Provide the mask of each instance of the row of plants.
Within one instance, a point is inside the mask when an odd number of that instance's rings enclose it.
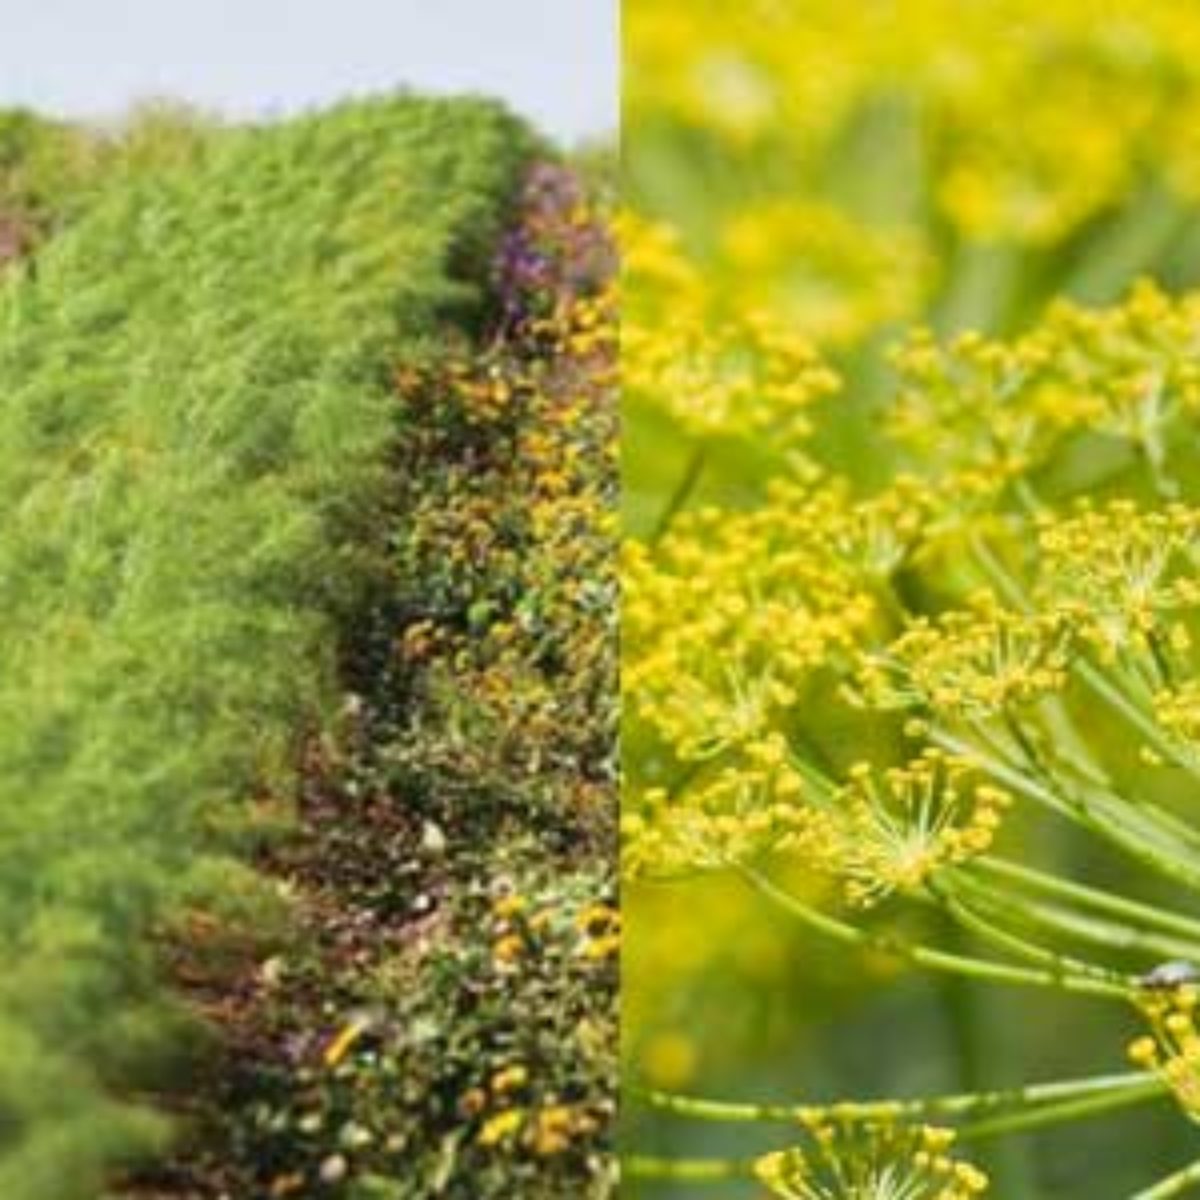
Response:
[[[252,944],[196,938],[173,955],[175,977],[194,1002],[217,1015],[225,1049],[211,1061],[189,1120],[190,1135],[170,1157],[130,1179],[127,1192],[140,1199],[201,1194],[362,1197],[612,1195],[618,917],[614,897],[615,437],[613,254],[604,201],[567,166],[545,160],[530,167],[488,276],[489,312],[477,336],[445,334],[437,358],[394,363],[397,440],[391,450],[387,502],[378,517],[387,549],[367,617],[344,631],[339,673],[343,696],[337,721],[305,750],[298,829],[271,844],[258,865],[292,897],[292,914],[263,947],[265,908],[255,909]]]
[[[449,1194],[466,1196],[601,1197],[613,1194],[618,916],[615,891],[617,413],[615,255],[605,194],[567,166],[543,161],[527,175],[517,219],[500,245],[491,271],[496,311],[486,344],[472,355],[449,355],[427,371],[397,379],[407,422],[401,460],[415,469],[404,476],[393,552],[398,585],[391,599],[393,672],[384,693],[378,762],[394,791],[447,841],[446,890],[456,896],[441,946],[411,965],[410,1002],[420,1005],[436,1053],[415,1067],[432,1099],[414,1114],[416,1141],[430,1157],[448,1125],[459,1149]],[[407,1196],[433,1192],[415,1179]]]
[[[332,715],[334,629],[364,605],[388,555],[378,521],[397,430],[391,372],[438,356],[447,328],[469,329],[482,318],[487,262],[535,140],[519,122],[491,103],[397,96],[263,126],[218,127],[164,116],[96,157],[104,167],[77,192],[39,187],[27,120],[4,127],[27,147],[11,156],[24,219],[44,233],[31,268],[8,269],[0,283],[0,587],[5,615],[0,689],[3,837],[0,841],[0,1192],[17,1200],[94,1200],[115,1166],[163,1147],[167,1122],[137,1096],[177,1084],[191,1021],[162,986],[157,945],[188,936],[189,925],[271,904],[271,894],[241,862],[263,835],[257,797],[289,794],[300,736]],[[46,161],[57,161],[60,127],[50,126]]]

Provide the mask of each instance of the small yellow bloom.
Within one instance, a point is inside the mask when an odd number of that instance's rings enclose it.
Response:
[[[604,903],[593,903],[580,910],[575,919],[577,929],[594,937],[610,932],[619,926],[620,915],[612,906]]]
[[[521,937],[515,934],[509,934],[497,940],[493,947],[493,958],[497,963],[508,964],[515,962],[522,954],[524,947],[524,943]]]
[[[493,1075],[490,1086],[493,1093],[499,1095],[514,1091],[524,1086],[528,1080],[528,1069],[519,1063],[504,1068]]]
[[[527,900],[519,894],[513,893],[501,896],[493,902],[492,911],[495,916],[505,920],[510,919],[524,911],[527,906]]]
[[[595,960],[600,960],[611,957],[618,953],[620,948],[620,938],[618,934],[612,934],[597,938],[590,938],[585,941],[582,952],[585,957]]]
[[[524,1121],[524,1113],[519,1109],[507,1109],[491,1117],[481,1128],[477,1137],[478,1144],[485,1146],[496,1146],[510,1140],[521,1127]]]
[[[530,1134],[530,1145],[534,1152],[540,1156],[550,1156],[565,1152],[570,1146],[572,1135],[579,1131],[579,1123],[573,1110],[567,1106],[559,1105],[543,1109],[536,1114]]]

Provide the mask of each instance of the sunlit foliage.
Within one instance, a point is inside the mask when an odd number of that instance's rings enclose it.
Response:
[[[0,591],[4,616],[0,689],[0,1193],[15,1200],[94,1200],[112,1166],[161,1142],[164,1123],[129,1099],[154,1078],[175,1023],[165,1015],[146,937],[178,904],[219,905],[207,859],[237,848],[238,815],[256,788],[285,783],[292,742],[323,706],[330,617],[350,611],[370,571],[372,494],[394,431],[388,369],[398,358],[420,361],[442,322],[476,313],[485,280],[468,272],[484,262],[530,144],[521,126],[490,104],[398,99],[354,104],[276,125],[201,131],[193,121],[149,113],[113,148],[102,138],[89,148],[76,132],[6,118],[1,144],[10,163],[5,185],[39,235],[34,270],[10,272],[0,284]],[[110,171],[54,237],[58,176],[95,153]]]

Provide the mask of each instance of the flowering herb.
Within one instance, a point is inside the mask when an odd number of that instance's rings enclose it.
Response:
[[[1106,1159],[1107,1142],[1083,1140],[1071,1196],[1118,1192],[1162,1200],[1200,1181],[1183,1121],[1200,1111],[1193,963],[1199,954],[1200,551],[1200,317],[1195,146],[1179,122],[1200,95],[1197,16],[1176,5],[1048,3],[858,5],[644,1],[629,12],[625,292],[627,537],[622,559],[623,839],[630,1145],[629,1174],[684,1185],[753,1176],[781,1197],[953,1197],[1033,1194],[1044,1151],[995,1150],[984,1140],[1159,1100],[1164,1149]],[[1069,1002],[1111,1005],[1110,1025],[1066,1044],[1052,1032]],[[785,1103],[713,1100],[705,1091],[760,1089],[790,1097]],[[807,1138],[764,1151],[770,1125],[801,1120]],[[1027,989],[995,1016],[995,1036],[976,1010],[1002,989]],[[702,1158],[706,1121],[743,1128]],[[954,1130],[980,1168],[959,1164],[942,1129]],[[921,971],[928,991],[895,991],[891,984]],[[812,1099],[869,1088],[884,1099]],[[991,1044],[1037,1045],[1025,1061]],[[1127,1041],[1136,1072],[1114,1073]]]

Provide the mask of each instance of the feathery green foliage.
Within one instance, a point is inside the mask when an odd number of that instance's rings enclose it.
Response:
[[[13,272],[0,285],[0,663],[0,1194],[8,1200],[94,1200],[114,1163],[151,1148],[164,1133],[157,1118],[120,1100],[148,1077],[175,1029],[159,995],[144,935],[213,857],[229,851],[230,814],[262,780],[285,778],[289,738],[320,709],[328,619],[351,606],[369,563],[362,535],[391,433],[388,367],[431,354],[440,323],[470,321],[482,300],[469,268],[483,262],[532,141],[521,124],[488,102],[400,98],[351,104],[277,125],[206,130],[144,121],[109,158],[83,212],[39,253],[36,276]],[[32,136],[19,119],[0,123],[0,148]]]

